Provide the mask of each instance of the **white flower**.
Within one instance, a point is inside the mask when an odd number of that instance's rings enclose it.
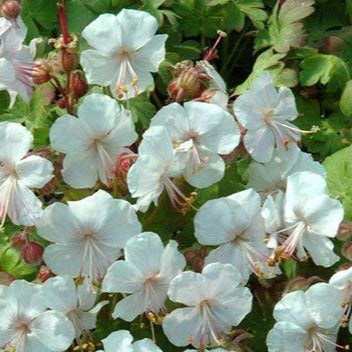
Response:
[[[108,96],[101,94],[91,94],[85,98],[82,104],[78,109],[78,114],[79,118],[69,115],[65,115],[57,119],[51,128],[50,133],[50,139],[52,147],[56,150],[66,154],[63,164],[63,175],[64,181],[74,188],[84,188],[93,187],[99,178],[104,184],[108,185],[119,155],[125,146],[131,145],[137,138],[132,118],[124,108],[119,106],[117,102]]]
[[[336,304],[340,306],[342,310],[343,318],[343,322],[345,325],[348,321],[348,327],[351,334],[352,332],[352,320],[350,317],[352,309],[352,268],[347,269],[339,271],[330,278],[329,284],[333,290],[338,290],[340,296]]]
[[[244,138],[244,145],[252,157],[259,162],[268,162],[272,157],[275,146],[282,149],[288,142],[300,140],[300,130],[289,122],[295,119],[298,115],[294,96],[291,90],[285,87],[281,87],[278,92],[273,85],[272,78],[268,72],[263,72],[253,82],[251,89],[243,93],[234,103],[234,113],[240,123],[248,130]]]
[[[41,188],[53,178],[53,167],[51,162],[41,157],[35,155],[25,156],[32,144],[33,138],[29,130],[20,124],[17,123],[3,122],[0,125],[0,220],[1,221],[0,228],[4,224],[7,214],[12,222],[17,225],[34,225],[42,213],[42,205],[40,201],[29,188]]]
[[[105,292],[118,292],[132,294],[118,302],[112,315],[115,319],[119,317],[127,321],[133,321],[138,315],[149,312],[157,314],[162,310],[165,312],[165,302],[170,281],[183,270],[186,264],[185,260],[182,254],[178,252],[176,242],[171,240],[165,248],[160,238],[157,234],[150,232],[145,232],[130,239],[127,243],[124,250],[125,260],[115,262],[108,270],[103,282],[102,290]]]
[[[245,283],[247,281],[252,271],[262,277],[274,277],[277,269],[266,266],[266,260],[270,257],[270,252],[264,242],[266,235],[261,216],[261,205],[260,196],[252,189],[236,193],[230,196],[208,201],[200,208],[195,217],[194,221],[196,238],[202,245],[220,245],[219,247],[211,251],[205,260],[205,264],[218,262],[226,264],[233,264],[240,272]]]
[[[209,83],[209,88],[205,91],[209,91],[211,98],[209,99],[209,103],[215,104],[219,106],[226,111],[228,110],[228,106],[229,96],[226,89],[226,84],[223,79],[213,66],[206,60],[203,60],[197,63],[202,67],[203,67],[207,74],[211,77],[211,81]]]
[[[171,281],[168,295],[172,301],[179,302],[189,307],[178,308],[165,317],[163,323],[163,329],[170,342],[177,346],[186,346],[191,343],[196,348],[200,347],[217,346],[223,337],[230,332],[232,326],[237,326],[251,310],[252,304],[252,296],[248,288],[242,287],[238,287],[242,280],[241,275],[235,267],[229,264],[212,263],[203,268],[202,274],[189,271],[181,273]]]
[[[33,71],[33,61],[36,51],[35,43],[39,40],[33,40],[29,46],[23,45],[22,43],[25,38],[27,33],[27,29],[21,18],[19,17],[15,26],[13,22],[5,19],[6,18],[0,18],[0,70],[1,74],[0,79],[0,90],[8,90],[13,101],[17,93],[27,102],[29,101],[33,90],[33,81],[32,77]]]
[[[83,30],[82,35],[93,49],[83,51],[81,55],[81,64],[86,74],[89,83],[104,86],[110,86],[112,93],[116,95],[120,98],[130,98],[141,92],[145,91],[148,87],[153,85],[153,78],[150,72],[157,72],[160,64],[165,59],[165,42],[168,35],[155,35],[158,28],[157,20],[152,16],[146,12],[127,9],[123,9],[117,16],[110,14],[105,14],[101,15]]]
[[[135,342],[133,342],[133,338],[129,331],[125,330],[120,330],[112,333],[106,338],[102,340],[104,347],[104,352],[162,352],[160,348],[156,346],[152,340],[146,338]],[[101,350],[97,352],[102,352]]]
[[[90,286],[87,281],[80,285],[76,286],[73,279],[70,277],[62,277],[59,276],[48,279],[44,284],[42,294],[42,300],[49,308],[62,313],[70,319],[74,327],[76,338],[79,339],[83,332],[95,329],[97,316],[100,310],[109,301],[103,301],[95,305],[97,298],[97,294],[92,291]]]
[[[5,351],[28,352],[53,352],[66,351],[71,344],[74,338],[74,329],[70,321],[66,316],[59,312],[53,311],[47,311],[47,307],[41,298],[41,286],[31,284],[23,280],[17,280],[10,285],[0,299],[0,345]]]
[[[127,184],[132,197],[137,198],[137,207],[139,211],[146,212],[152,202],[157,205],[159,197],[165,188],[172,203],[176,210],[187,207],[189,200],[176,185],[172,182],[171,178],[180,175],[184,167],[183,158],[176,158],[175,152],[172,145],[170,137],[165,128],[160,126],[150,127],[143,135],[143,139],[139,147],[139,155],[137,160],[130,169],[127,176]]]
[[[223,160],[218,154],[230,154],[239,143],[240,139],[240,133],[233,116],[216,105],[199,102],[186,102],[183,107],[177,103],[173,103],[162,108],[153,118],[151,122],[151,126],[164,126],[167,130],[171,138],[174,147],[177,154],[183,154],[185,159],[185,164],[184,176],[187,182],[196,187],[200,188],[204,188],[221,180],[224,174],[225,164]]]
[[[303,171],[310,171],[325,177],[325,169],[320,163],[313,160],[312,155],[301,151],[294,143],[290,143],[286,149],[276,149],[270,161],[265,163],[252,162],[249,167],[249,181],[248,186],[253,188],[258,192],[265,194],[275,194],[278,190],[285,191],[286,189],[287,177],[296,172]]]
[[[133,236],[141,232],[141,226],[132,207],[127,201],[114,199],[105,191],[100,190],[93,195],[78,201],[70,201],[67,205],[57,202],[45,209],[41,218],[37,225],[38,234],[45,239],[54,243],[45,248],[43,258],[50,269],[55,273],[63,276],[68,275],[74,277],[86,276],[93,280],[97,280],[103,277],[107,269],[119,256],[127,241]]]
[[[326,283],[320,283],[312,286],[306,292],[300,291],[296,291],[286,294],[276,305],[274,311],[274,316],[277,322],[269,333],[267,339],[267,343],[269,352],[332,352],[336,351],[336,345],[337,327],[340,316],[340,309],[338,305],[334,303],[336,296],[331,296],[331,291]]]
[[[279,261],[286,259],[294,254],[300,259],[306,259],[307,255],[305,250],[307,250],[316,265],[320,265],[326,267],[333,265],[339,258],[333,251],[333,243],[329,238],[336,237],[339,225],[343,219],[343,209],[339,201],[332,199],[328,196],[326,182],[322,176],[308,171],[295,173],[287,178],[287,188],[283,205],[283,225],[284,229],[280,230],[281,246],[276,249],[275,255]]]

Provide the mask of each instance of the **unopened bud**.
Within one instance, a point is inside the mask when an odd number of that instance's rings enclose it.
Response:
[[[56,103],[61,109],[65,109],[67,107],[66,100],[66,99],[62,97],[63,98],[59,98],[56,102]]]
[[[27,263],[30,264],[38,264],[42,261],[42,257],[44,250],[42,246],[38,243],[33,241],[28,241],[23,247],[21,252],[23,260]]]
[[[33,69],[33,82],[36,84],[42,84],[47,82],[51,80],[52,77],[51,72],[51,68],[47,60],[43,59],[39,59],[35,61]]]
[[[62,65],[65,71],[67,72],[71,72],[77,68],[78,64],[78,55],[76,52],[72,52],[64,48],[63,48],[61,53],[61,57]]]
[[[207,87],[212,78],[207,74],[203,67],[199,66],[200,65],[193,66],[192,62],[184,61],[176,65],[171,68],[171,72],[175,78],[169,83],[168,88],[169,97],[168,102],[181,102],[185,100],[192,100],[200,97],[204,91]]]
[[[352,234],[352,222],[350,221],[345,220],[343,221],[342,221],[339,227],[338,232],[337,238],[342,241],[346,241],[351,238]]]
[[[287,282],[284,292],[285,294],[290,292],[299,290],[304,291],[306,291],[310,286],[309,280],[303,277],[297,277]]]
[[[9,20],[16,20],[16,19],[19,15],[21,11],[21,6],[18,0],[4,0],[1,5],[1,13],[3,16],[4,17]]]
[[[137,154],[136,154],[131,151],[132,152],[126,152],[122,153],[118,156],[117,161],[115,168],[115,176],[124,179],[126,176],[129,170],[134,163],[137,158]]]
[[[87,83],[82,77],[80,73],[81,72],[73,72],[71,75],[71,89],[76,99],[77,99],[83,96],[87,93],[88,89],[88,85]]]
[[[204,265],[204,261],[207,254],[206,248],[204,247],[200,247],[202,248],[192,248],[186,249],[185,253],[184,253],[186,260],[186,261],[192,268],[195,272],[201,272]]]
[[[13,236],[11,240],[12,246],[17,249],[20,250],[22,249],[26,242],[25,237],[24,239],[23,233],[18,233],[14,235]]]
[[[340,51],[340,50],[344,43],[344,41],[340,38],[336,36],[328,36],[323,39],[323,42],[324,44],[320,51],[326,54],[335,54]]]
[[[55,276],[55,275],[47,266],[43,265],[42,265],[39,270],[38,275],[38,279],[42,282],[44,282],[50,278]]]
[[[342,247],[341,252],[344,257],[351,261],[352,261],[352,241],[346,241]]]

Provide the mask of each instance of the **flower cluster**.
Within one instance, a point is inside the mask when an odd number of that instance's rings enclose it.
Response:
[[[331,267],[340,259],[333,247],[345,214],[342,204],[330,196],[324,167],[309,154],[299,148],[301,137],[314,131],[303,131],[293,123],[299,115],[293,91],[286,87],[276,88],[269,70],[257,74],[250,87],[233,101],[227,92],[225,83],[210,61],[216,57],[216,46],[225,35],[221,32],[215,45],[196,63],[184,61],[171,68],[172,77],[167,88],[168,98],[145,124],[137,124],[132,105],[154,92],[154,75],[166,56],[167,34],[157,34],[158,20],[145,11],[123,9],[117,14],[101,14],[83,30],[82,35],[91,48],[78,52],[78,36],[68,32],[64,4],[58,4],[62,36],[51,41],[56,50],[50,58],[33,62],[35,42],[27,46],[23,44],[28,29],[18,15],[0,18],[0,90],[8,90],[14,104],[16,99],[30,100],[35,86],[50,82],[55,89],[56,116],[50,115],[49,147],[40,150],[33,147],[36,124],[26,126],[17,122],[0,122],[0,229],[15,225],[22,230],[11,238],[12,245],[3,250],[20,250],[26,264],[43,265],[36,279],[23,275],[28,281],[19,279],[14,269],[8,283],[0,286],[0,351],[19,352],[95,351],[101,348],[106,352],[161,352],[156,331],[163,334],[170,345],[190,351],[209,352],[248,351],[245,339],[251,336],[246,330],[246,322],[259,296],[252,288],[274,286],[287,269],[286,263],[309,262],[312,266]],[[282,295],[273,312],[276,323],[266,338],[269,352],[326,352],[345,347],[336,342],[339,329],[347,326],[352,334],[352,272],[351,268],[335,273],[328,283],[320,282]],[[248,178],[237,184],[232,168],[247,160]],[[150,338],[139,339],[137,319],[151,324]],[[172,229],[161,227],[155,218],[178,223]],[[99,317],[108,322],[110,334],[100,330]],[[221,182],[227,178],[233,180],[221,191]]]

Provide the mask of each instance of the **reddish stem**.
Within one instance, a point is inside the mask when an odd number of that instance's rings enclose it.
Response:
[[[68,31],[68,26],[66,12],[64,2],[57,4],[57,8],[59,21],[60,26],[63,37],[64,44],[68,44],[71,40],[71,38]]]

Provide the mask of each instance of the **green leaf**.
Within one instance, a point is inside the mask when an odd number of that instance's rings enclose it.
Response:
[[[306,37],[303,25],[300,21],[314,12],[313,3],[314,5],[314,0],[287,0],[280,5],[278,1],[269,20],[268,30],[264,30],[260,32],[256,40],[255,49],[257,50],[265,47],[272,46],[278,53],[287,53],[292,48],[300,48],[305,41]]]
[[[351,117],[352,115],[352,80],[351,80],[347,82],[344,90],[340,100],[340,108],[343,114],[347,117]]]
[[[3,249],[0,255],[0,265],[3,270],[18,279],[24,278],[34,274],[38,269],[34,266],[26,264],[21,258],[20,252],[15,249],[11,247],[7,247]]]
[[[334,55],[327,55],[318,53],[309,56],[301,62],[300,66],[302,70],[300,74],[300,80],[302,85],[307,86],[311,86],[319,82],[323,84],[328,84],[328,91],[333,92],[339,89],[343,89],[345,85],[350,78],[350,75],[347,67],[344,61],[338,57]]]
[[[69,31],[75,33],[80,34],[86,26],[94,20],[98,15],[85,6],[83,4],[80,0],[71,0],[66,2],[66,7],[68,23]]]
[[[138,122],[142,125],[143,129],[145,129],[149,127],[150,122],[151,118],[155,115],[156,111],[156,109],[154,105],[147,100],[146,100],[142,97],[138,97],[129,100],[129,110],[131,111],[133,120],[136,124]]]
[[[331,194],[335,197],[342,202],[345,212],[345,216],[348,220],[352,220],[352,145],[335,153],[326,159],[323,164],[326,170],[327,174],[327,181]]]
[[[280,60],[286,56],[286,54],[274,54],[274,51],[272,49],[268,49],[259,55],[254,65],[253,69],[251,73],[245,82],[235,88],[235,95],[242,94],[245,90],[249,89],[254,79],[262,72],[266,70],[277,68],[283,69],[284,64]],[[278,72],[275,73],[278,74]]]
[[[235,3],[239,10],[245,14],[252,22],[254,26],[258,29],[263,29],[264,27],[264,22],[266,21],[267,17],[267,13],[263,10],[264,6],[263,2],[260,0],[236,0]]]
[[[201,55],[202,51],[200,43],[194,40],[188,40],[178,45],[174,45],[171,50],[177,52],[180,56],[181,60],[192,60],[199,59],[200,55]]]
[[[0,114],[1,114],[6,111],[9,107],[10,103],[10,97],[9,93],[5,90],[1,90],[0,93]]]
[[[94,12],[98,14],[108,12],[110,7],[110,0],[82,0],[82,3],[88,8]]]

